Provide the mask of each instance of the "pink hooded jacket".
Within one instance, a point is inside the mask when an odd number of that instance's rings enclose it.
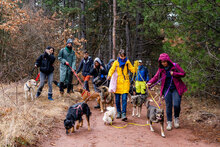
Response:
[[[169,64],[173,65],[171,69],[172,72],[173,70],[173,81],[176,88],[180,96],[182,96],[184,92],[188,91],[187,90],[186,86],[181,79],[182,76],[183,78],[186,74],[182,68],[176,63],[175,64],[173,63],[168,55],[169,54],[163,53],[161,54],[160,55],[160,56],[158,60],[159,64],[159,68],[156,74],[148,83],[149,83],[153,84],[159,80],[159,78],[161,78],[165,76],[166,76],[166,72],[161,63],[161,61],[168,61]],[[162,94],[164,87],[166,79],[167,78],[163,78],[161,81],[161,91],[160,95],[162,96]]]

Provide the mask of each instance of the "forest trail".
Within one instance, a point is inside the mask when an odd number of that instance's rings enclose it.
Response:
[[[91,120],[91,131],[87,131],[87,125],[86,120],[83,127],[78,130],[74,133],[67,135],[65,134],[65,130],[63,126],[63,121],[60,121],[47,138],[42,139],[40,144],[37,146],[47,147],[51,146],[64,147],[113,147],[111,146],[118,147],[132,147],[136,146],[141,147],[154,146],[152,147],[163,146],[175,147],[184,146],[191,146],[189,147],[196,146],[202,147],[211,146],[217,146],[217,144],[208,144],[201,140],[197,140],[190,130],[186,129],[182,126],[178,129],[174,129],[171,131],[165,131],[166,138],[162,138],[160,135],[160,124],[154,124],[153,126],[156,132],[151,132],[149,126],[145,127],[140,126],[128,125],[126,128],[120,129],[113,128],[112,126],[104,125],[102,118],[104,114],[97,110],[92,107],[97,103],[89,101],[88,103],[92,112]],[[144,106],[142,109],[142,114],[140,118],[130,116],[131,114],[132,106],[129,101],[128,108],[128,122],[132,122],[140,124],[146,124],[146,109]],[[123,122],[119,119],[114,120],[114,125],[118,126],[122,126],[128,123],[127,122]],[[66,113],[64,113],[61,120],[65,120]]]

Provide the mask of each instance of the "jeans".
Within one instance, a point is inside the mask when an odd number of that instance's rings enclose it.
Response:
[[[170,89],[165,98],[166,107],[167,121],[172,121],[172,107],[174,107],[174,118],[180,117],[179,116],[181,108],[180,106],[181,104],[181,96],[179,95],[177,90],[176,89],[172,89],[171,91]],[[167,90],[168,89],[164,89],[163,94],[165,94]]]
[[[124,94],[115,94],[116,104],[117,112],[120,113],[121,113],[121,109],[120,100],[121,95],[122,95],[122,113],[125,113],[126,114],[127,100],[127,93]]]
[[[52,88],[53,76],[53,72],[48,75],[44,74],[45,73],[40,72],[40,84],[37,90],[37,92],[41,93],[44,86],[46,77],[48,78],[48,83],[49,89],[48,90],[48,94],[52,94]]]

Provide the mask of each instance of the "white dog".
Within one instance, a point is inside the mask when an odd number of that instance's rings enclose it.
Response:
[[[24,84],[24,86],[25,98],[27,99],[30,94],[31,96],[32,102],[34,98],[33,95],[35,91],[35,86],[36,88],[37,82],[33,79],[29,80]]]
[[[107,110],[104,114],[103,118],[104,124],[112,124],[113,120],[114,121],[116,113],[116,111],[115,107],[107,107]]]

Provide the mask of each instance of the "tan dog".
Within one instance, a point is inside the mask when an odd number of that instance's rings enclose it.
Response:
[[[86,104],[88,102],[86,101],[93,100],[97,99],[97,102],[100,103],[100,93],[96,92],[88,92],[87,90],[80,88],[79,87],[76,91],[80,93],[81,93],[82,100],[85,101]]]
[[[113,107],[114,103],[114,94],[109,92],[108,91],[108,87],[104,86],[102,86],[98,88],[101,90],[100,96],[101,96],[100,106],[101,108],[101,112],[104,112],[106,109],[106,105],[109,104]]]
[[[37,82],[33,79],[29,80],[24,84],[24,86],[25,98],[27,99],[30,94],[31,96],[32,102],[34,98],[33,94],[35,93],[35,87],[37,86]]]

